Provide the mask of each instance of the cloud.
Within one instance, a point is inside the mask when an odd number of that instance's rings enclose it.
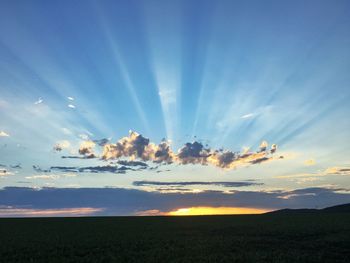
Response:
[[[323,172],[327,175],[349,175],[350,177],[350,167],[331,167],[329,168],[328,168]]]
[[[33,167],[33,168],[36,172],[45,173],[49,173],[52,171],[49,169],[43,169],[36,165],[31,166]]]
[[[93,142],[100,146],[103,146],[107,144],[110,140],[109,138],[102,138],[104,139],[93,140]]]
[[[148,164],[144,162],[136,161],[118,160],[120,161],[118,161],[116,162],[120,165],[129,166],[139,166],[148,167]]]
[[[62,159],[92,159],[97,157],[95,155],[79,156],[72,155],[70,156],[61,156]]]
[[[43,101],[42,97],[39,97],[37,101],[34,102],[35,105],[39,105],[39,104],[43,103],[44,99]]]
[[[80,207],[78,208],[70,208],[48,209],[30,209],[26,208],[6,207],[0,207],[0,217],[56,217],[79,216],[86,216],[100,212],[104,210],[101,208]]]
[[[14,175],[14,173],[6,169],[0,169],[0,179],[2,177],[6,177],[12,175]]]
[[[182,164],[199,164],[204,165],[211,164],[223,168],[232,169],[242,165],[247,165],[256,164],[277,159],[280,159],[273,156],[277,149],[277,145],[274,143],[268,151],[268,143],[265,141],[262,142],[258,151],[256,152],[250,152],[246,150],[242,153],[238,152],[234,152],[227,150],[214,150],[209,148],[205,148],[202,143],[196,141],[187,143],[175,153],[171,150],[169,142],[164,140],[158,145],[151,143],[149,139],[133,131],[130,131],[129,136],[121,139],[115,143],[105,144],[103,150],[102,159],[109,160],[118,159],[124,157],[128,157],[132,160],[139,159],[143,161],[151,161],[157,163],[162,163],[169,164],[173,163]]]
[[[307,166],[312,166],[316,164],[315,160],[313,159],[307,159],[309,160],[305,160],[304,164]]]
[[[190,164],[188,163],[194,164],[198,164],[196,163],[203,164],[207,164],[207,159],[210,155],[210,149],[205,149],[202,143],[196,141],[191,143],[190,142],[185,144],[182,148],[180,148],[176,157],[178,157],[176,159],[182,164]]]
[[[167,215],[167,213],[165,212],[161,212],[161,211],[156,209],[152,209],[152,210],[139,211],[134,214],[137,216],[160,216]]]
[[[87,141],[88,139],[89,141],[89,135],[85,134],[79,134],[78,136],[83,140]]]
[[[157,210],[167,212],[188,207],[232,207],[255,208],[269,209],[292,208],[315,208],[315,206],[321,208],[350,202],[350,194],[347,189],[335,188],[307,188],[288,191],[277,190],[273,191],[239,191],[237,190],[229,192],[215,191],[204,191],[196,193],[192,192],[184,193],[169,193],[151,192],[133,189],[113,188],[41,188],[15,187],[6,187],[0,190],[0,206],[4,207],[23,208],[42,210],[48,209],[52,210],[72,208],[88,208],[104,209],[90,215],[133,215],[138,212],[149,210]]]
[[[45,179],[56,180],[60,178],[60,176],[58,175],[35,175],[33,176],[28,176],[24,178],[27,179]]]
[[[54,144],[53,150],[58,152],[68,148],[71,146],[70,142],[67,140],[64,140],[57,142],[55,146]]]
[[[259,149],[260,147],[260,152],[263,152],[267,150],[268,144],[266,141],[264,141],[260,144]]]
[[[158,186],[180,186],[201,185],[211,185],[229,187],[242,187],[256,185],[262,185],[262,183],[248,182],[219,182],[221,181],[215,182],[196,181],[188,182],[181,181],[179,182],[171,182],[151,181],[134,181],[133,184],[135,186],[153,186],[151,185]]]
[[[155,143],[150,143],[149,139],[144,137],[136,132],[130,131],[129,136],[121,139],[115,144],[105,144],[103,150],[102,159],[108,160],[111,159],[117,159],[123,157],[128,157],[132,160],[136,159],[140,159],[144,161],[152,161],[158,163],[164,162],[167,163],[171,163],[173,155],[167,142],[164,141],[158,145],[153,144]]]
[[[0,131],[0,137],[9,137],[10,135],[4,131]]]
[[[306,177],[304,178],[311,177],[322,177],[324,176],[335,175],[350,176],[350,167],[329,167],[323,171],[319,171],[314,173],[305,173],[286,175],[277,176],[274,178],[285,179],[295,178],[299,178]]]
[[[245,115],[244,115],[239,118],[243,119],[250,118],[254,117],[254,113],[250,113]]]
[[[10,165],[10,168],[17,169],[22,169],[21,164],[18,164],[14,165]]]
[[[133,168],[125,166],[106,165],[104,166],[98,166],[78,167],[73,167],[57,166],[53,166],[49,169],[54,170],[66,172],[72,172],[76,173],[78,172],[99,173],[109,172],[112,173],[123,174],[127,171],[137,171],[146,169],[148,167],[142,166],[137,168]]]
[[[96,157],[94,153],[94,149],[96,145],[95,142],[91,141],[83,141],[80,145],[80,147],[78,151],[79,153],[87,158],[94,158]]]

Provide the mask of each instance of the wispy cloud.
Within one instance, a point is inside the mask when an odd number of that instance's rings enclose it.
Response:
[[[91,173],[103,173],[107,172],[119,174],[123,174],[127,171],[138,171],[147,169],[147,166],[143,166],[136,168],[129,167],[122,165],[123,166],[113,165],[106,165],[102,166],[92,166],[82,167],[58,166],[54,166],[50,167],[50,170],[54,170],[63,172],[84,173],[84,172]]]
[[[284,179],[301,178],[305,177],[305,178],[309,177],[312,178],[328,176],[337,175],[346,176],[350,176],[350,167],[330,167],[326,169],[325,170],[312,173],[301,173],[285,175],[280,175],[275,177],[275,178]]]
[[[240,117],[241,119],[245,119],[254,117],[255,116],[254,113],[248,113],[250,114],[246,114]]]
[[[324,173],[327,175],[346,175],[350,176],[350,167],[329,167],[331,168],[327,168]]]
[[[94,208],[86,207],[70,208],[48,209],[33,209],[27,208],[5,207],[1,207],[0,205],[0,217],[51,217],[56,216],[54,217],[77,216],[85,216],[97,213],[103,211],[103,208]]]
[[[206,186],[210,185],[214,186],[233,187],[242,187],[256,185],[262,185],[262,183],[250,182],[226,182],[228,181],[222,182],[219,181],[215,182],[195,181],[190,181],[186,182],[186,181],[171,182],[151,181],[134,181],[133,184],[135,186],[183,186],[202,185],[206,185]]]
[[[39,97],[37,101],[34,102],[35,105],[39,105],[39,104],[43,103],[44,99],[43,101],[42,97]]]
[[[25,179],[41,179],[48,180],[46,179],[52,180],[56,180],[60,178],[60,176],[58,175],[34,175],[32,176],[26,176]]]

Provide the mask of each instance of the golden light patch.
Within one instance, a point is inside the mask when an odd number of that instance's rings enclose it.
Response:
[[[304,164],[308,166],[312,166],[316,164],[315,160],[313,159],[309,159],[305,161]]]
[[[267,209],[250,208],[236,207],[191,207],[189,208],[182,208],[172,211],[169,212],[165,215],[175,216],[179,216],[200,215],[221,215],[240,214],[260,214],[271,211]]]

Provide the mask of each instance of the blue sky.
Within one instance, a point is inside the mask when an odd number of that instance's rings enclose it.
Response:
[[[10,215],[17,209],[16,215],[29,215],[33,211],[40,213],[46,209],[92,208],[91,213],[124,215],[150,211],[161,213],[192,206],[217,206],[274,209],[282,207],[321,207],[350,201],[350,108],[348,102],[350,98],[350,5],[347,1],[179,1],[0,1],[0,195],[0,216]],[[54,202],[40,206],[31,194],[25,202],[15,195],[26,191],[51,195],[54,200],[67,191],[86,191],[87,195],[97,190],[99,202],[84,203],[75,198],[71,204]],[[123,196],[123,205],[112,204],[104,192]],[[262,193],[270,196],[265,202],[254,202],[256,195]],[[182,202],[164,201],[179,198]],[[264,150],[263,141],[269,144]]]

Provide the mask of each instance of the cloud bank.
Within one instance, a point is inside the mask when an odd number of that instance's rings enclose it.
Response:
[[[265,209],[296,208],[323,208],[329,206],[346,203],[350,202],[350,193],[348,189],[334,188],[307,188],[288,191],[274,190],[276,191],[240,191],[236,190],[228,192],[218,191],[205,191],[198,193],[168,193],[150,192],[134,189],[112,188],[46,188],[6,187],[0,190],[0,216],[2,211],[8,207],[15,209],[53,210],[64,209],[76,209],[83,208],[100,209],[90,215],[135,215],[138,211],[157,210],[167,212],[186,207],[217,207],[221,206],[230,207],[260,208]]]
[[[168,141],[164,140],[159,144],[152,143],[149,139],[144,137],[136,132],[130,131],[129,136],[121,139],[114,143],[108,143],[104,144],[101,158],[104,160],[111,160],[128,157],[131,161],[138,159],[144,161],[150,161],[156,163],[170,164],[173,163],[185,165],[186,164],[195,164],[208,165],[208,164],[227,169],[233,169],[242,166],[256,164],[280,158],[273,155],[277,150],[277,145],[273,143],[269,149],[268,144],[265,140],[261,144],[258,151],[254,152],[246,151],[242,152],[235,152],[228,150],[217,150],[209,148],[205,148],[203,144],[197,141],[187,143],[182,147],[176,153],[172,150]]]

